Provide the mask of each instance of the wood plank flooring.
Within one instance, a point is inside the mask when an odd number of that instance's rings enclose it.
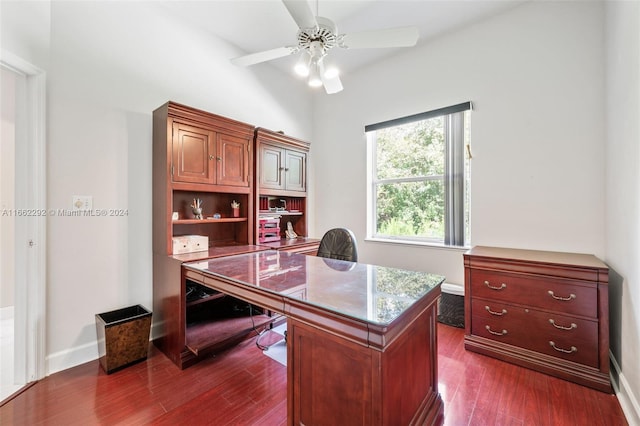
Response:
[[[107,376],[96,360],[52,375],[42,380],[0,407],[0,425],[15,425],[260,425],[286,425],[286,368],[262,354],[251,338],[235,347],[185,370],[180,370],[151,345],[148,360]],[[439,364],[439,390],[445,403],[445,425],[597,425],[610,426],[627,425],[616,397],[464,350],[462,329],[438,324]]]

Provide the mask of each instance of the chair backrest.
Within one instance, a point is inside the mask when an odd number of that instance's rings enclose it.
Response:
[[[326,232],[322,238],[318,249],[317,256],[320,257],[357,262],[357,244],[353,232],[345,228],[335,228]]]

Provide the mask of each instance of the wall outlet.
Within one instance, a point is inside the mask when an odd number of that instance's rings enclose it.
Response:
[[[73,210],[92,210],[92,196],[80,195],[74,195],[73,198]]]

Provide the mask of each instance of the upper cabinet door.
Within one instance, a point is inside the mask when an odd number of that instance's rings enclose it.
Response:
[[[249,169],[250,165],[249,156],[250,139],[223,134],[217,134],[217,154],[216,158],[217,174],[217,185],[223,185],[238,186],[249,187]]]
[[[284,183],[283,179],[284,171],[284,150],[281,148],[266,144],[260,144],[260,152],[259,154],[260,166],[259,187],[269,189],[284,189]]]
[[[172,180],[175,182],[184,182],[213,184],[215,179],[214,169],[215,163],[214,152],[214,134],[212,131],[180,123],[173,123],[173,130],[172,153]]]
[[[286,190],[293,191],[299,191],[306,192],[306,153],[297,151],[286,150],[285,175],[286,185]]]

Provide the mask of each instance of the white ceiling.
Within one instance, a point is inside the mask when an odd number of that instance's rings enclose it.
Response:
[[[430,39],[500,13],[527,0],[414,0],[410,1],[404,0],[309,0],[313,12],[333,20],[342,34],[403,26],[418,26],[420,35],[418,45],[426,43]],[[170,9],[173,15],[190,23],[201,27],[226,40],[248,54],[279,47],[295,45],[298,28],[280,0],[225,0],[173,1],[156,3]],[[401,48],[343,50],[336,48],[331,51],[331,56],[343,73],[355,70],[363,66],[396,54]],[[297,58],[293,55],[268,62],[289,74]],[[253,67],[267,66],[259,63]]]

